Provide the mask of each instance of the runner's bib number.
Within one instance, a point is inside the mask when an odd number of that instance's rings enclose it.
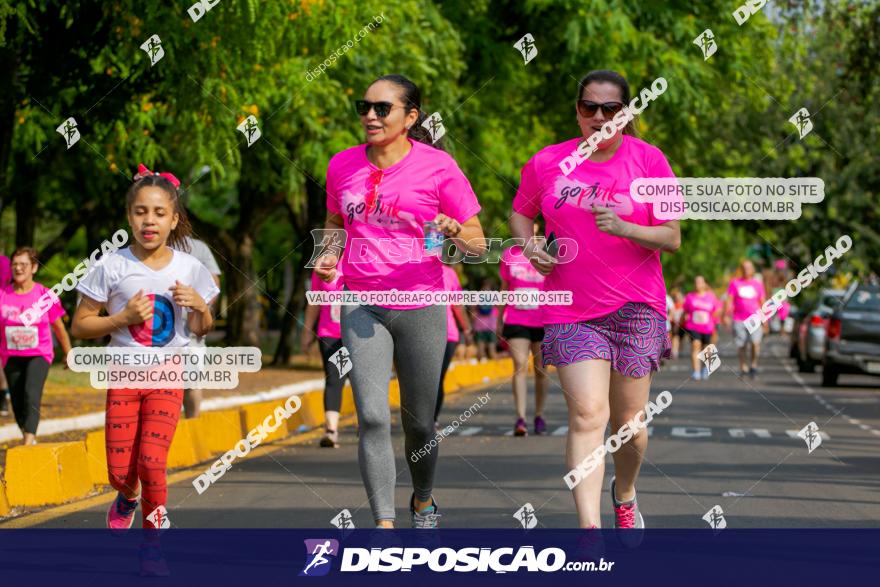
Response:
[[[339,323],[341,314],[341,304],[331,304],[330,311],[330,316],[331,320],[335,323]]]
[[[6,326],[5,331],[7,346],[8,350],[27,350],[37,348],[39,339],[37,326]]]
[[[750,285],[746,285],[744,286],[740,286],[738,290],[739,297],[746,299],[753,299],[757,297],[757,292],[754,286]]]
[[[702,310],[695,310],[692,315],[692,320],[694,324],[704,325],[705,324],[709,324],[711,316],[709,312]]]
[[[537,294],[540,290],[536,288],[517,288],[515,291],[519,294],[532,296],[533,294],[537,299]],[[538,309],[537,303],[531,303],[531,301],[525,301],[524,303],[516,305],[515,308],[518,310],[534,310]],[[537,292],[534,294],[530,293],[532,292]]]

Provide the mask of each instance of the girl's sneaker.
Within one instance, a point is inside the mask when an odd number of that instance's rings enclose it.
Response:
[[[692,376],[691,376],[693,380],[698,381],[702,379],[702,372],[698,370],[694,370],[696,371],[693,371]]]
[[[523,418],[519,418],[516,422],[514,430],[514,436],[526,436],[528,432],[525,420]]]
[[[543,435],[547,433],[547,429],[546,424],[544,420],[541,416],[536,416],[534,420],[534,433],[537,435]]]
[[[140,562],[140,575],[144,577],[162,577],[169,576],[170,572],[161,549],[157,544],[146,543],[141,545],[139,554]]]
[[[106,519],[107,527],[112,530],[126,530],[130,529],[133,523],[140,497],[130,500],[126,499],[120,492],[111,504],[108,510]]]

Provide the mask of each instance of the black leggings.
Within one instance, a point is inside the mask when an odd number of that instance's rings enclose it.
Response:
[[[319,337],[319,343],[325,376],[324,403],[324,410],[339,412],[341,407],[342,392],[345,379],[349,376],[340,377],[338,369],[334,363],[329,360],[332,355],[342,348],[343,344],[341,338]]]
[[[457,341],[447,341],[443,359],[439,387],[438,397],[435,410],[434,418],[435,422],[439,420],[439,415],[443,404],[445,391],[444,388],[444,381],[446,373],[453,357],[458,343]]]
[[[19,356],[10,356],[4,369],[11,396],[11,401],[16,421],[20,429],[25,433],[36,434],[40,416],[40,408],[43,389],[48,373],[50,364],[44,357],[40,356],[23,357]]]

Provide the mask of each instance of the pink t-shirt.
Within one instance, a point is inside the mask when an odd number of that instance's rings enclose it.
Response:
[[[405,157],[390,167],[380,170],[369,161],[366,155],[366,145],[359,145],[336,154],[329,162],[327,176],[327,210],[342,217],[347,235],[344,265],[346,288],[353,291],[442,291],[443,282],[440,257],[435,254],[426,254],[424,225],[441,212],[462,224],[480,211],[480,205],[467,179],[449,154],[422,143],[410,140],[412,147]],[[382,305],[391,309],[414,309],[421,306],[393,305]]]
[[[495,332],[497,324],[498,310],[496,306],[475,306],[473,329],[476,332]]]
[[[720,310],[721,303],[712,291],[708,291],[702,294],[695,291],[687,294],[685,298],[683,307],[685,316],[684,327],[695,332],[707,334],[713,334],[716,323],[716,312]]]
[[[461,291],[462,289],[458,276],[454,269],[447,264],[443,264],[442,268],[443,276],[443,290],[448,291]],[[447,311],[447,342],[459,342],[460,338],[459,329],[453,311],[453,305],[446,305]]]
[[[340,322],[341,306],[340,304],[321,305],[318,321],[317,334],[318,337],[341,338]],[[328,283],[323,281],[316,273],[312,273],[310,290],[315,291],[342,291],[343,283],[341,269],[337,266],[337,275],[335,280]]]
[[[766,296],[762,280],[753,277],[752,279],[733,279],[731,282],[727,291],[733,302],[733,321],[743,321],[759,309],[761,302]]]
[[[522,169],[520,186],[513,201],[513,210],[532,219],[541,213],[545,220],[547,235],[554,233],[557,239],[572,239],[577,246],[576,252],[559,242],[560,261],[543,283],[546,291],[572,291],[573,302],[570,306],[548,305],[543,308],[543,324],[580,322],[608,315],[629,302],[642,302],[653,308],[664,322],[666,315],[666,289],[663,277],[659,251],[651,250],[623,237],[612,236],[599,230],[590,209],[594,203],[614,210],[622,220],[641,225],[664,224],[653,215],[652,206],[634,201],[630,195],[630,183],[637,178],[662,178],[675,177],[661,149],[628,135],[623,135],[622,143],[611,159],[603,163],[584,161],[566,178],[560,169],[559,162],[571,154],[581,140],[577,138],[547,147],[536,153]]]
[[[778,310],[777,314],[782,322],[789,316],[791,305],[788,301],[783,301]]]
[[[502,254],[500,262],[500,277],[507,282],[509,291],[526,290],[541,290],[545,279],[534,267],[523,254],[522,247],[516,246],[506,249]],[[530,327],[543,327],[542,310],[538,305],[505,305],[503,320],[505,324],[520,325]]]
[[[24,311],[34,305],[45,291],[51,291],[43,285],[35,282],[30,292],[23,294],[14,293],[13,285],[4,286],[0,291],[0,329],[3,333],[0,337],[0,356],[5,367],[9,356],[43,356],[50,364],[55,356],[50,325],[66,313],[57,297],[53,295],[54,301],[47,311],[43,313],[35,323],[28,327],[24,326],[19,317]]]

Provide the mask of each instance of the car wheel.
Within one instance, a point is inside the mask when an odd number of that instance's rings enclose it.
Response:
[[[822,387],[833,387],[838,385],[838,378],[840,373],[833,364],[827,364],[823,367],[822,376]]]

